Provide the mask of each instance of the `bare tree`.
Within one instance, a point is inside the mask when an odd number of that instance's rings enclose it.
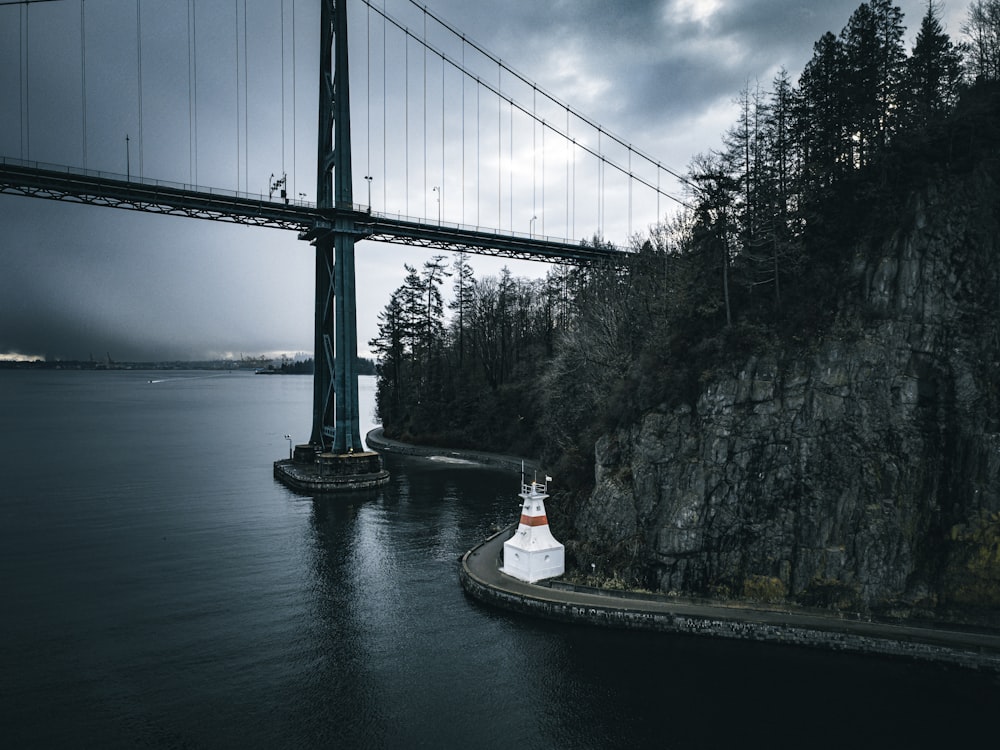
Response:
[[[960,31],[969,39],[963,46],[966,53],[967,73],[973,80],[1000,80],[1000,0],[974,0],[969,7],[967,18]]]

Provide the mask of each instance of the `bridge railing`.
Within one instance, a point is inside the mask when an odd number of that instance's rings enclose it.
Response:
[[[543,243],[559,245],[579,245],[582,240],[544,234],[536,232],[520,232],[507,229],[501,229],[487,225],[470,224],[425,218],[398,213],[376,211],[372,211],[365,205],[354,209],[367,213],[377,219],[384,219],[388,221],[418,225],[425,228],[439,228],[443,230],[453,230],[494,236],[500,238],[514,238]],[[620,246],[607,243],[607,248],[624,252],[627,250]]]
[[[315,204],[309,201],[286,199],[265,195],[261,193],[250,193],[200,185],[155,179],[100,170],[94,170],[51,163],[0,156],[0,164],[42,171],[128,183],[155,188],[163,188],[188,192],[192,192],[253,201],[291,205],[306,208],[315,208]],[[355,210],[364,211],[367,207],[356,205]]]

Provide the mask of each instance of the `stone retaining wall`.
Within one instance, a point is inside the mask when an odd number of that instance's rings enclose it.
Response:
[[[776,643],[884,656],[901,657],[962,667],[968,669],[1000,673],[1000,654],[970,651],[916,641],[873,637],[845,631],[812,629],[778,624],[755,623],[737,620],[632,610],[618,606],[584,605],[559,602],[519,594],[489,585],[475,576],[466,564],[472,549],[463,556],[460,571],[461,584],[467,593],[482,602],[515,612],[552,620],[618,628]]]

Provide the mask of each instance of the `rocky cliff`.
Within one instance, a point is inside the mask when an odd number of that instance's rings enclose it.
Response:
[[[1000,611],[1000,197],[997,169],[981,166],[969,175],[932,180],[908,199],[897,231],[854,251],[850,283],[835,325],[821,338],[793,351],[776,345],[726,371],[709,374],[694,401],[648,411],[638,422],[603,436],[596,445],[596,486],[576,513],[573,549],[584,566],[595,560],[606,572],[655,590],[791,602],[861,611],[993,619]]]

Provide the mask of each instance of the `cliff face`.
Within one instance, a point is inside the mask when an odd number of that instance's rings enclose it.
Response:
[[[576,548],[582,563],[594,559],[628,579],[663,591],[718,594],[862,610],[935,615],[1000,612],[1000,194],[995,174],[981,168],[974,176],[942,182],[913,196],[904,212],[908,224],[877,247],[858,252],[852,267],[854,287],[830,332],[806,351],[766,350],[729,372],[710,374],[695,402],[647,412],[639,422],[606,435],[596,445],[596,486],[575,517]]]

